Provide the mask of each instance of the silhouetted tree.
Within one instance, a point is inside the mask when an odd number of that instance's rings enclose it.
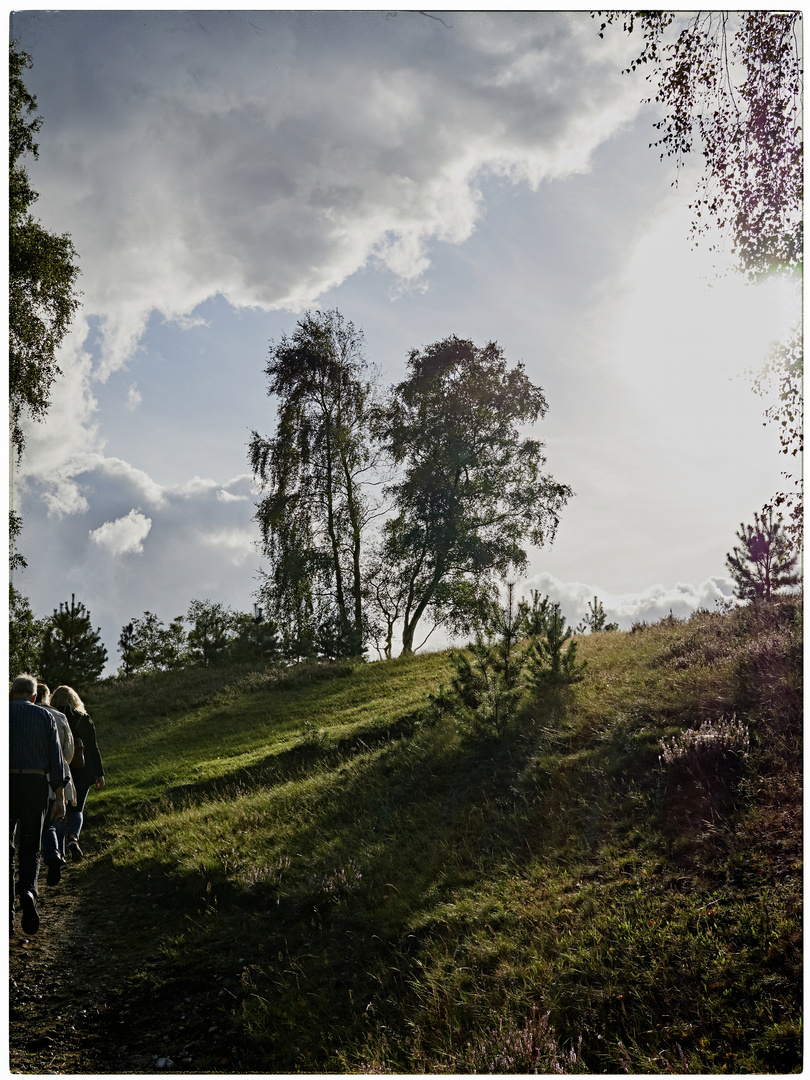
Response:
[[[654,101],[663,108],[664,117],[654,124],[661,136],[651,144],[679,168],[693,149],[703,155],[704,167],[693,209],[692,234],[696,241],[716,224],[730,239],[741,270],[755,277],[780,269],[800,268],[803,260],[803,153],[801,12],[752,11],[702,11],[681,16],[673,12],[651,11],[596,12],[593,16],[601,19],[600,37],[609,24],[620,22],[626,32],[641,31],[644,47],[628,70],[644,69],[655,90]]]
[[[278,628],[271,618],[266,617],[262,609],[258,606],[252,615],[248,613],[237,613],[233,616],[232,631],[233,635],[228,648],[228,656],[235,661],[273,661],[278,659],[281,653]]]
[[[142,617],[133,619],[131,623],[124,627],[119,642],[120,649],[124,640],[128,651],[128,664],[131,668],[130,673],[151,672],[175,669],[183,666],[187,661],[186,638],[182,616],[177,616],[167,626],[153,612],[145,611]]]
[[[726,563],[735,582],[735,592],[741,599],[769,601],[777,592],[797,585],[801,578],[794,572],[798,559],[797,553],[791,550],[791,545],[779,517],[774,518],[773,506],[764,508],[762,513],[755,514],[755,525],[741,525],[736,535],[740,543],[726,556]]]
[[[607,615],[601,601],[594,595],[593,601],[588,603],[588,612],[576,629],[576,633],[584,633],[589,630],[592,633],[603,631],[614,631],[618,630],[618,622],[607,622]]]
[[[756,10],[729,12],[709,10],[686,15],[657,11],[617,11],[592,13],[601,18],[600,37],[608,25],[620,22],[626,32],[640,31],[645,45],[628,70],[644,69],[655,90],[654,102],[663,108],[664,117],[655,124],[661,136],[652,144],[679,169],[687,155],[695,151],[703,155],[704,166],[692,212],[692,235],[696,244],[716,226],[729,239],[740,270],[754,280],[774,271],[802,272],[803,262],[803,61],[801,42],[801,12]],[[784,454],[801,455],[803,374],[802,326],[796,326],[790,339],[777,349],[754,385],[759,393],[774,381],[779,391],[779,405],[766,410],[766,418],[778,425]],[[801,544],[803,516],[803,485],[800,471],[793,475],[793,489],[776,495],[776,505],[784,504],[790,509],[792,538]]]
[[[41,667],[44,680],[53,687],[62,684],[75,688],[86,687],[99,679],[107,659],[107,649],[101,642],[99,631],[93,629],[89,613],[83,604],[76,601],[73,593],[70,603],[61,603],[47,622],[42,644]]]
[[[385,523],[385,560],[402,601],[402,652],[413,652],[416,626],[427,611],[439,618],[448,618],[487,582],[491,583],[527,566],[526,543],[541,544],[552,540],[561,510],[573,491],[542,472],[545,461],[543,443],[523,435],[524,428],[546,414],[547,405],[541,388],[530,382],[521,363],[510,370],[500,347],[493,342],[481,348],[467,340],[451,337],[409,355],[409,376],[395,388],[388,407],[386,445],[401,474],[389,488],[397,515]]]
[[[319,633],[336,626],[342,649],[356,656],[362,652],[366,635],[363,614],[363,546],[365,529],[377,506],[371,505],[365,484],[375,466],[375,379],[364,356],[362,333],[336,311],[308,313],[298,322],[295,332],[270,348],[268,393],[279,399],[275,437],[267,440],[254,431],[248,451],[253,472],[265,492],[257,506],[256,518],[261,530],[263,552],[271,565],[260,597],[289,640],[313,641]]]
[[[233,613],[223,604],[206,600],[192,600],[185,620],[192,626],[187,635],[188,656],[191,661],[205,667],[224,659],[231,640]]]

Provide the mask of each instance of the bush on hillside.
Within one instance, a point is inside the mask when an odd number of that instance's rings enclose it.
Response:
[[[723,717],[716,721],[708,720],[695,729],[684,731],[668,740],[664,737],[661,741],[662,752],[660,759],[669,769],[686,773],[697,779],[723,776],[729,757],[734,756],[740,760],[748,757],[749,737],[746,725],[734,717],[730,719]]]
[[[552,1075],[582,1072],[577,1050],[572,1048],[566,1051],[559,1046],[553,1029],[549,1023],[549,1012],[542,1013],[535,1006],[520,1028],[508,1021],[497,1029],[491,1028],[482,1036],[470,1043],[459,1060],[453,1062],[454,1071],[461,1073]]]
[[[431,703],[440,711],[454,710],[476,731],[502,735],[518,715],[530,694],[542,699],[549,705],[560,706],[560,692],[582,679],[586,664],[577,661],[577,646],[559,606],[533,590],[531,607],[524,599],[514,604],[513,587],[510,583],[505,606],[493,601],[482,604],[475,628],[475,640],[469,644],[466,653],[455,652],[450,655],[455,671],[449,691],[442,691]]]
[[[749,735],[747,726],[733,716],[705,721],[696,728],[683,731],[670,739],[662,738],[660,759],[665,771],[664,792],[665,804],[677,832],[688,832],[692,826],[716,820],[723,810],[729,796],[737,788],[749,751]]]

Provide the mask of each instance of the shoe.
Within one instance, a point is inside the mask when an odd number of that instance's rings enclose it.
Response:
[[[66,861],[60,855],[57,858],[48,862],[47,879],[48,886],[54,886],[59,884],[61,880],[63,866]]]
[[[71,838],[68,847],[68,851],[72,861],[77,862],[81,861],[84,857],[78,842],[78,838]]]
[[[22,917],[21,924],[23,931],[27,934],[36,934],[39,928],[40,920],[34,895],[29,891],[23,893],[21,897]]]

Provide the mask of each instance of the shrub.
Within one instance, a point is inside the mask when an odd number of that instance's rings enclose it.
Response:
[[[510,1026],[497,1030],[490,1028],[484,1035],[469,1045],[463,1061],[456,1062],[464,1073],[517,1074],[561,1074],[580,1071],[578,1052],[572,1048],[566,1051],[559,1047],[553,1030],[549,1023],[549,1012],[542,1014],[535,1006],[521,1028]]]
[[[586,662],[578,663],[577,658],[577,644],[571,640],[573,630],[567,626],[559,604],[552,604],[541,632],[532,636],[530,645],[529,666],[531,684],[538,693],[558,690],[582,680]]]
[[[686,772],[697,778],[720,775],[724,769],[731,754],[740,759],[748,757],[749,739],[747,726],[733,716],[730,720],[724,717],[716,721],[708,720],[695,729],[686,730],[668,740],[662,738],[660,759],[666,767]]]
[[[671,830],[682,836],[702,827],[708,821],[716,821],[725,807],[741,776],[744,763],[749,751],[749,733],[746,725],[732,716],[704,722],[697,728],[684,731],[670,739],[662,738],[660,760],[665,770],[663,795]]]

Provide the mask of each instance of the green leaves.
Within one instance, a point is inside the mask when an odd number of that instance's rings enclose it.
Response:
[[[99,631],[93,629],[88,611],[81,602],[76,602],[74,593],[69,603],[61,603],[46,624],[42,645],[41,666],[45,681],[52,686],[64,684],[78,690],[98,681],[107,659],[107,650],[101,642]]]
[[[399,567],[408,584],[408,600],[404,611],[403,650],[412,650],[415,629],[426,609],[435,608],[441,588],[462,580],[477,586],[525,567],[527,562],[526,543],[541,544],[553,538],[561,509],[574,492],[542,472],[545,461],[543,443],[523,436],[523,429],[545,415],[547,405],[542,389],[530,382],[521,363],[510,370],[500,347],[494,341],[480,348],[471,341],[450,337],[419,351],[413,350],[408,360],[409,377],[393,389],[387,414],[386,447],[401,470],[389,488],[397,515],[386,523],[386,551],[389,562]]]
[[[364,357],[362,334],[336,310],[304,314],[292,336],[271,344],[267,367],[268,393],[278,399],[275,437],[266,440],[254,431],[249,450],[251,466],[266,493],[257,505],[256,519],[261,529],[264,554],[271,564],[261,596],[284,631],[285,643],[313,641],[319,635],[341,654],[360,655],[364,647],[363,578],[361,561],[366,526],[377,507],[366,486],[375,465],[378,420],[374,377]]]
[[[651,69],[646,78],[658,88],[653,100],[664,107],[664,118],[654,125],[662,135],[650,145],[660,148],[661,158],[674,158],[678,171],[695,147],[704,155],[704,170],[698,186],[691,232],[696,243],[717,226],[730,237],[740,270],[754,279],[775,270],[799,270],[803,259],[802,206],[803,202],[802,63],[798,36],[799,12],[750,11],[737,13],[701,12],[691,16],[677,35],[667,35],[675,17],[671,12],[605,12],[600,32],[624,15],[623,30],[629,34],[639,27],[644,40],[643,49],[628,71],[650,62]]]
[[[75,287],[79,271],[75,263],[76,253],[68,234],[60,235],[48,232],[30,215],[29,208],[38,197],[30,186],[27,174],[19,159],[27,153],[37,156],[37,147],[33,137],[42,123],[39,117],[30,122],[25,116],[36,107],[36,99],[26,92],[21,73],[31,62],[27,55],[17,51],[13,43],[10,47],[10,133],[9,156],[10,225],[9,238],[9,390],[12,445],[19,459],[24,449],[23,416],[41,421],[49,407],[51,386],[60,373],[55,355],[69,327],[79,302]]]
[[[455,671],[451,684],[450,697],[463,717],[477,730],[503,734],[525,705],[530,694],[548,700],[565,688],[583,679],[586,663],[577,661],[577,644],[570,640],[572,633],[558,605],[533,590],[531,606],[523,598],[515,603],[514,584],[509,583],[505,605],[490,597],[482,598],[474,623],[475,637],[465,652],[452,652],[451,658]]]

